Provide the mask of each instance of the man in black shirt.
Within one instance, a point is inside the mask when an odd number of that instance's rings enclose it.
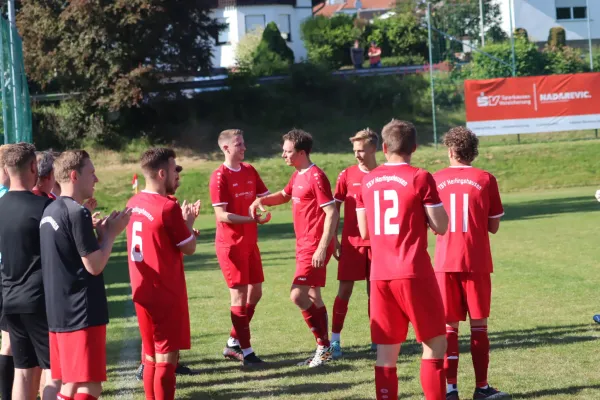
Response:
[[[31,191],[37,180],[37,165],[34,145],[26,143],[9,144],[3,151],[3,160],[11,182],[9,192],[0,199],[0,243],[3,308],[14,356],[15,376],[12,397],[16,399],[35,399],[39,386],[40,373],[39,366],[48,376],[50,371],[48,328],[46,315],[40,256],[40,235],[39,226],[44,210],[53,200],[34,195]],[[44,398],[55,398],[58,391],[58,383],[45,379]]]
[[[62,193],[45,211],[40,225],[43,278],[50,335],[50,354],[52,377],[62,381],[62,387],[58,398],[66,400],[93,400],[101,396],[102,382],[106,380],[106,326],[108,322],[108,306],[102,273],[109,259],[115,239],[126,228],[132,211],[113,212],[97,224],[95,234],[90,211],[82,206],[83,202],[93,196],[95,183],[99,181],[88,153],[82,150],[63,152],[54,162],[55,176],[61,187]]]

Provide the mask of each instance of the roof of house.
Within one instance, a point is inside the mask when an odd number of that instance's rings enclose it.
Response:
[[[313,9],[313,14],[329,17],[336,13],[341,12],[356,11],[356,0],[342,0],[335,4],[331,4],[328,0],[324,3],[316,5]],[[361,11],[382,10],[388,10],[394,8],[396,1],[394,0],[361,0],[362,5],[361,7]]]

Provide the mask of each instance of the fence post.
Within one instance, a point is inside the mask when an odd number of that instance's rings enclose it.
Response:
[[[592,45],[591,28],[590,17],[589,0],[586,0],[586,7],[587,25],[588,35],[589,55],[590,67],[590,71],[594,71],[593,56]]]
[[[509,6],[509,10],[510,32],[511,43],[512,61],[512,77],[516,76],[516,66],[515,45],[514,39],[513,18],[513,13],[512,6],[513,0],[508,0]]]
[[[427,1],[427,14],[428,36],[429,58],[430,80],[431,91],[432,101],[432,117],[433,125],[434,143],[437,150],[438,146],[437,141],[437,125],[436,121],[435,98],[434,82],[433,71],[433,66],[432,45],[431,22],[431,3]]]

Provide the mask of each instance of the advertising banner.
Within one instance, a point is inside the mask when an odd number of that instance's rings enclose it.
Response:
[[[578,74],[539,76],[482,80],[465,80],[465,99],[467,127],[478,135],[520,134],[593,129],[600,129],[600,73],[582,73]]]

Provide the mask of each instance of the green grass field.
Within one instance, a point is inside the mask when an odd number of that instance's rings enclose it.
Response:
[[[592,141],[581,145],[577,141],[552,147],[544,144],[522,146],[525,156],[516,149],[487,149],[480,159],[484,167],[496,166],[501,184],[506,190],[523,190],[503,195],[506,211],[499,233],[491,239],[495,265],[492,311],[489,328],[492,345],[490,383],[513,394],[514,399],[600,399],[597,349],[600,329],[591,318],[600,308],[597,298],[599,264],[597,247],[600,204],[592,197],[596,188],[591,186],[559,189],[539,189],[544,187],[592,185],[600,166],[595,158],[600,148],[600,142]],[[307,357],[314,348],[314,341],[300,314],[288,297],[294,265],[294,238],[290,211],[275,211],[273,220],[259,231],[265,274],[264,294],[252,322],[253,348],[271,367],[258,371],[243,371],[236,363],[224,360],[220,355],[230,328],[228,293],[214,255],[214,219],[208,215],[202,216],[197,223],[202,235],[197,254],[186,259],[187,280],[192,328],[192,350],[181,353],[183,361],[199,373],[195,376],[178,378],[177,399],[255,399],[260,398],[353,400],[374,398],[374,354],[368,351],[370,342],[364,281],[356,285],[342,337],[345,357],[321,369],[299,368],[294,363]],[[109,381],[105,386],[104,399],[143,399],[142,383],[134,380],[133,375],[139,361],[139,336],[130,298],[125,245],[120,241],[105,272],[111,319],[108,341]],[[422,399],[418,373],[420,348],[411,336],[398,360],[401,399]],[[474,380],[468,346],[468,327],[461,328],[461,355],[459,385],[464,398],[471,396]],[[323,292],[330,313],[337,289],[336,272],[337,264],[334,259],[328,266],[328,285]],[[429,149],[414,159],[427,165],[443,165],[442,152]],[[269,175],[279,186],[283,162],[259,161],[263,168],[273,168]],[[191,175],[205,176],[203,164],[184,175],[184,193],[191,193]],[[352,162],[351,158],[322,157],[319,161],[339,165]],[[99,173],[108,175],[110,170],[104,167]],[[130,172],[120,170],[115,179]],[[430,254],[434,244],[430,239]]]

